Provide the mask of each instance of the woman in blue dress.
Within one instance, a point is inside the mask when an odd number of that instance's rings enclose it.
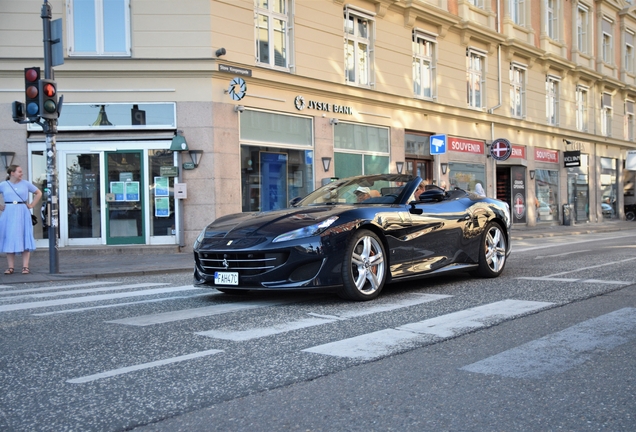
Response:
[[[0,193],[3,198],[0,202],[0,209],[2,213],[0,217],[0,251],[6,253],[7,257],[8,267],[4,274],[14,274],[15,253],[22,253],[23,260],[22,274],[30,273],[29,266],[30,252],[36,249],[30,210],[35,206],[42,196],[42,192],[30,182],[22,180],[23,172],[21,166],[12,165],[7,168],[7,180],[0,183]],[[34,195],[33,201],[28,203],[29,192]]]

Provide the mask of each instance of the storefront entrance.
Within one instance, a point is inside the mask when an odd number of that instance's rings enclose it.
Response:
[[[114,152],[105,152],[105,171],[107,175],[105,186],[106,191],[106,241],[108,245],[121,244],[143,244],[145,241],[143,212],[144,202],[142,191],[144,190],[142,172],[142,151],[118,151]]]

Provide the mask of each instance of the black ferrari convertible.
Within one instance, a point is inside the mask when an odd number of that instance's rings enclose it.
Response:
[[[254,290],[324,289],[336,291],[342,297],[354,300],[369,300],[377,297],[386,283],[450,271],[467,271],[483,277],[496,277],[501,274],[510,251],[510,213],[507,203],[461,190],[446,191],[431,185],[420,195],[421,178],[404,175],[385,174],[353,177],[332,182],[301,199],[292,200],[289,208],[264,212],[234,214],[222,217],[207,226],[198,237],[194,245],[194,279],[196,285],[206,285],[227,293]]]

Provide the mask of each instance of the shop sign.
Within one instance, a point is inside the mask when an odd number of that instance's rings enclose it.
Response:
[[[517,159],[521,159],[525,160],[526,158],[526,147],[524,146],[516,145],[512,145],[512,148],[510,158]]]
[[[510,142],[506,139],[500,138],[492,142],[490,146],[490,154],[492,158],[498,161],[505,161],[510,157],[512,149]]]
[[[540,148],[535,148],[534,150],[535,158],[534,156],[535,161],[540,162],[558,163],[559,161],[558,151]]]
[[[454,137],[448,137],[448,149],[451,151],[467,153],[480,154],[484,155],[484,142],[480,141],[467,139]]]
[[[636,151],[627,151],[626,157],[625,170],[636,171]]]
[[[564,154],[564,167],[579,167],[581,166],[580,155],[580,151],[576,150],[578,151],[565,151]]]
[[[160,176],[165,177],[174,177],[178,176],[178,167],[174,166],[161,166],[160,169]]]
[[[512,199],[513,203],[511,211],[514,216],[513,222],[518,223],[526,223],[527,206],[525,176],[525,167],[511,167],[512,189]]]
[[[305,108],[310,109],[338,114],[342,114],[353,115],[353,109],[350,107],[334,103],[315,101],[311,100],[305,101],[304,97],[299,95],[295,97],[294,104],[297,110],[301,111]]]

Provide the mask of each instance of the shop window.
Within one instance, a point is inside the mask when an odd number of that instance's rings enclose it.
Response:
[[[559,172],[554,170],[549,170],[539,169],[535,171],[535,186],[536,196],[540,206],[537,208],[538,221],[543,222],[559,221],[558,195],[559,185]]]
[[[568,177],[568,201],[571,206],[572,212],[572,219],[578,222],[587,222],[589,218],[589,156],[585,154],[581,154],[580,160],[582,164],[578,167],[573,167],[567,168]]]
[[[612,158],[607,158],[601,157],[601,173],[600,178],[602,198],[601,207],[602,214],[604,218],[612,218],[616,217],[617,213],[617,160]]]
[[[309,147],[313,145],[313,126],[311,118],[273,113],[253,110],[246,110],[240,114],[240,137],[242,142],[249,141],[263,143],[274,143],[281,144],[305,146]]]
[[[485,190],[486,182],[485,166],[481,164],[473,164],[450,162],[448,168],[448,172],[450,183],[450,188],[451,190],[456,187],[468,191],[474,191],[477,183],[481,183]]]
[[[68,51],[70,56],[131,56],[130,17],[130,0],[68,0],[67,14],[68,44]]]
[[[342,178],[355,175],[389,173],[389,129],[385,128],[340,122],[334,129],[334,147],[336,151],[334,158],[334,169],[336,177]]]

